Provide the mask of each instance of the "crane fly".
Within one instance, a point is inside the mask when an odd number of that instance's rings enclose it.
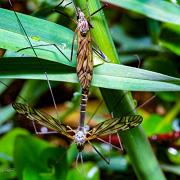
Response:
[[[78,40],[78,44],[77,42],[78,47],[77,52],[77,60],[76,70],[79,81],[82,88],[81,104],[80,111],[80,126],[83,126],[84,122],[87,103],[89,91],[89,88],[91,83],[93,72],[93,53],[92,40],[90,32],[90,28],[92,28],[92,26],[88,20],[86,20],[99,11],[104,8],[104,6],[99,9],[93,13],[86,19],[84,14],[79,7],[75,7],[77,17],[77,21],[73,19],[73,20],[77,25],[77,27],[74,33],[73,41],[72,46],[71,56],[69,61],[72,61],[73,49],[74,45],[74,41],[77,34]],[[18,22],[23,30],[24,34],[25,34],[30,45],[30,47],[23,48],[19,50],[18,51],[18,52],[29,48],[32,48],[34,53],[37,58],[37,55],[34,49],[35,48],[43,46],[48,46],[52,45],[61,52],[66,59],[68,59],[64,53],[60,50],[56,44],[48,44],[33,46],[25,31],[21,22],[13,8],[12,5],[11,1],[9,0],[9,2],[18,20]],[[104,54],[103,53],[99,51],[94,49],[95,53],[97,53],[102,59],[104,58],[106,59]],[[55,9],[59,6],[65,1],[61,0],[63,1],[57,5],[54,9],[55,12],[58,12],[66,16],[68,16],[67,15]],[[46,78],[48,82],[50,85],[46,71],[45,72]],[[55,101],[53,99],[54,103],[54,104],[56,108]]]
[[[93,67],[92,47],[91,42],[92,42],[90,32],[90,28],[92,27],[85,17],[84,13],[83,13],[79,7],[75,8],[76,9],[77,21],[75,20],[73,21],[77,23],[77,27],[74,34],[73,41],[74,42],[76,35],[77,33],[78,39],[77,62],[76,71],[77,71],[77,75],[79,79],[82,89],[81,103],[80,110],[80,126],[83,127],[84,125],[85,116],[89,90],[90,84],[92,79]],[[21,22],[17,14],[14,10],[12,5],[11,0],[9,0],[10,5],[12,8],[20,26],[25,34],[30,45],[30,47],[28,47],[18,50],[19,51],[29,48],[32,48],[34,53],[36,57],[38,57],[34,48],[40,46],[45,46],[47,45],[43,45],[33,46]],[[46,79],[47,79],[51,94],[55,108],[56,110],[56,103],[51,89],[50,84],[48,77],[48,75],[44,68]],[[72,44],[71,59],[70,59],[72,62],[73,49],[74,43]],[[58,5],[58,6],[62,4],[64,0]],[[97,12],[103,8],[100,8],[96,13]]]
[[[61,14],[73,21],[77,26],[74,32],[70,61],[72,61],[72,56],[73,54],[74,42],[77,34],[77,46],[76,63],[77,61],[76,69],[77,75],[82,88],[83,89],[87,91],[88,91],[92,80],[93,70],[93,53],[92,40],[90,30],[93,26],[91,24],[87,19],[90,19],[90,17],[98,12],[104,8],[106,6],[103,6],[99,9],[90,15],[86,18],[83,12],[80,8],[81,7],[76,7],[74,1],[73,3],[75,8],[77,20],[73,19],[63,12],[58,10],[57,8],[65,1],[63,0],[53,9],[53,11]],[[103,53],[96,50],[95,51],[102,59],[106,60],[105,56]]]
[[[86,142],[90,143],[92,145],[90,141],[98,138],[102,136],[110,135],[118,132],[119,131],[124,131],[132,128],[137,126],[142,123],[143,118],[139,115],[135,115],[125,116],[118,118],[114,118],[107,120],[104,121],[95,125],[92,129],[88,130],[86,126],[80,126],[76,129],[72,129],[72,128],[62,123],[56,119],[49,115],[41,111],[35,109],[23,104],[19,103],[13,103],[12,105],[15,110],[19,113],[26,116],[27,118],[51,129],[65,136],[71,140],[76,144],[77,148],[80,153],[84,148]]]
[[[77,34],[77,51],[76,60],[77,64],[76,67],[76,71],[80,84],[82,88],[81,102],[80,107],[80,127],[83,127],[84,125],[85,116],[87,103],[88,99],[89,89],[91,84],[93,73],[93,53],[92,40],[90,30],[93,26],[91,24],[87,19],[91,19],[89,18],[105,7],[105,6],[102,7],[93,13],[87,18],[86,19],[84,14],[80,8],[75,6],[75,4],[73,1],[75,9],[77,18],[77,21],[71,18],[70,19],[77,24],[77,28],[75,29],[72,46],[70,61],[72,61],[74,42]],[[69,18],[66,14],[56,9],[65,1],[63,0],[54,8],[54,11],[59,13]],[[105,57],[102,52],[95,50],[95,51],[102,59]]]

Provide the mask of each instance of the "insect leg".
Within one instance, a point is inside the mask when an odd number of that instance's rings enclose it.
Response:
[[[109,159],[108,157],[109,161],[110,163],[110,157],[112,148],[111,139],[111,134],[110,134],[108,139],[109,145]]]
[[[125,116],[128,115],[133,112],[142,107],[151,101],[156,97],[156,94],[152,96],[148,99],[142,104],[137,107],[137,106],[130,112],[126,113]]]
[[[110,62],[110,61],[104,53],[99,49],[97,50],[96,48],[92,47],[92,50],[103,60],[108,63]]]
[[[123,151],[123,148],[120,137],[118,133],[115,134],[117,135],[120,147],[120,150]]]
[[[84,172],[83,169],[84,171],[83,164],[83,159],[82,152],[80,152],[80,158],[82,166],[82,173]]]
[[[65,1],[63,0],[56,6],[54,7],[57,8]]]
[[[28,42],[34,53],[37,58],[38,58],[37,54],[34,48],[33,47],[33,46],[29,37],[28,38],[28,34],[26,32],[25,28],[24,28],[22,23],[21,22],[19,17],[18,16],[18,15],[14,9],[12,4],[11,1],[12,0],[8,0],[11,7],[17,19],[18,23],[26,37]],[[47,71],[46,73],[45,67],[44,69],[44,71],[43,69],[45,75],[46,81],[47,79],[48,87],[49,87],[53,102],[56,112],[58,118],[58,112],[55,100],[54,95],[52,91],[52,90],[48,76]],[[44,67],[44,66],[42,64],[42,67]],[[41,64],[40,60],[39,63]]]
[[[100,138],[97,138],[98,140],[106,144],[110,144],[110,143]],[[116,149],[121,151],[121,148],[118,147],[112,144],[111,145],[112,147]]]
[[[73,54],[74,46],[75,39],[78,31],[77,27],[74,33],[72,44],[71,51],[70,62],[72,62],[72,58]]]
[[[70,63],[70,59],[68,59],[68,58],[61,50],[56,44],[44,44],[40,45],[32,46],[27,47],[17,50],[17,52],[19,52],[33,47],[34,48],[42,47],[49,46],[54,46],[60,53],[61,51],[61,53]]]
[[[100,157],[108,164],[110,163],[98,150],[89,140],[88,142],[93,148]]]
[[[103,101],[102,99],[96,108],[94,112],[91,116],[87,122],[88,125],[92,119],[95,115],[99,109],[103,102]]]
[[[58,4],[58,5],[54,7],[54,9],[59,8],[57,7],[61,6],[61,4],[65,1],[63,0]],[[67,3],[65,6],[64,4],[64,8],[73,3],[71,2]]]
[[[138,61],[138,65],[137,68],[140,68],[141,62],[141,61],[140,57],[136,54],[134,56],[136,57]]]
[[[91,22],[91,16],[90,11],[88,5],[88,0],[86,0],[86,7],[88,11],[88,15],[90,23],[90,27],[93,28],[93,26]]]
[[[108,4],[103,5],[103,6],[91,14],[90,15],[90,11],[88,7],[88,0],[86,0],[86,6],[88,10],[88,15],[87,20],[89,20],[89,22],[90,20],[89,25],[92,29],[93,27],[92,23],[91,25],[91,17],[95,14],[108,6]]]
[[[66,127],[71,130],[67,130],[70,132],[76,133],[76,131],[74,130],[69,126]]]
[[[77,24],[77,21],[74,19],[70,17],[70,16],[63,12],[57,9],[60,5],[59,3],[57,6],[52,9],[52,12],[56,12],[62,15],[70,20],[76,24]],[[69,5],[69,4],[68,3],[68,5]],[[66,4],[66,6],[67,6],[67,5]]]
[[[108,4],[106,4],[104,5],[94,12],[90,15],[91,17],[96,14],[96,13],[100,11],[108,6]],[[90,18],[89,16],[88,18]]]
[[[78,152],[76,159],[76,168],[78,165],[78,161],[80,154],[80,152]]]
[[[110,61],[107,57],[100,49],[96,42],[94,40],[92,36],[92,42],[94,46],[95,44],[95,49],[93,46],[92,48],[95,53],[103,60],[104,60],[104,61],[109,63]]]
[[[53,131],[48,131],[47,129],[43,131],[41,131],[39,132],[36,127],[34,120],[32,120],[33,127],[35,131],[35,132],[37,135],[48,134],[55,134],[59,132]]]

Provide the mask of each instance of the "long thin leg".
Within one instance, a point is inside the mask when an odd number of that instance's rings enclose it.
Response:
[[[100,157],[108,164],[110,163],[97,149],[89,140],[88,142],[93,148]]]
[[[124,93],[113,107],[113,109],[115,109],[119,107],[117,106],[123,102],[123,100],[129,92],[127,91],[125,92]]]
[[[100,11],[108,6],[108,4],[103,5],[101,8],[100,8],[94,12],[90,15],[91,17]],[[89,17],[88,16],[88,18],[89,18]]]
[[[77,21],[69,16],[65,13],[57,9],[64,1],[65,0],[61,0],[63,1],[61,2],[51,10],[54,12],[58,12],[57,13],[61,14],[76,24],[77,24]],[[71,3],[67,3],[64,7],[64,8],[70,4],[73,2],[69,2]]]
[[[58,8],[64,1],[65,0],[62,0],[58,5],[53,8]],[[72,2],[68,3],[64,6],[64,8],[72,3]]]
[[[77,155],[76,160],[76,168],[78,165],[78,161],[80,153],[80,151]]]
[[[32,49],[36,57],[38,57],[37,53],[36,53],[35,49],[34,49],[29,37],[28,38],[28,34],[27,34],[25,29],[22,24],[16,12],[13,7],[12,2],[11,4],[11,0],[8,0],[11,7],[17,19],[18,23],[26,37],[28,42]],[[53,101],[53,102],[56,112],[58,118],[58,112],[55,100],[54,95],[52,91],[52,90],[48,76],[48,75],[45,69],[44,68],[44,72],[47,82],[48,82],[48,86],[50,90]],[[40,60],[39,63],[41,64]],[[44,67],[43,64],[42,67]]]
[[[142,104],[141,105],[137,107],[137,106],[131,111],[125,114],[125,116],[131,114],[129,113],[133,112],[138,109],[142,107],[151,101],[157,96],[155,95],[152,96]]]
[[[37,129],[34,121],[32,121],[33,127],[35,131],[35,132],[37,135],[48,134],[55,134],[59,132],[53,131],[48,131],[50,132],[46,131],[48,132],[39,132]]]
[[[72,43],[71,52],[70,62],[72,62],[72,58],[73,54],[74,46],[75,39],[78,31],[77,27],[76,30],[75,30]]]
[[[109,144],[109,161],[110,163],[110,158],[112,147],[111,141],[111,137],[112,137],[110,133],[108,140]]]
[[[91,116],[87,122],[88,125],[92,119],[95,115],[99,109],[103,102],[103,101],[102,99],[96,108],[94,112]]]
[[[110,143],[100,138],[97,138],[98,140],[106,144],[110,144]],[[116,149],[121,151],[121,148],[118,147],[112,144],[111,145],[112,147]]]
[[[118,138],[119,143],[121,151],[123,151],[123,148],[120,137],[118,133],[116,133],[116,134]]]
[[[93,24],[92,24],[90,11],[88,5],[88,0],[86,0],[86,7],[88,11],[88,14],[90,27],[93,27]],[[87,17],[87,19],[88,19],[88,18]]]
[[[56,6],[56,7],[51,10],[54,12],[56,12],[63,15],[63,16],[67,18],[76,24],[77,24],[77,21],[74,19],[70,17],[70,16],[63,12],[57,9],[57,8],[59,5]]]
[[[54,46],[60,53],[61,51],[61,53],[70,63],[70,59],[68,59],[68,58],[60,49],[56,44],[44,44],[40,45],[37,45],[23,48],[18,50],[17,52],[21,52],[20,51],[28,49],[33,47],[34,48],[41,47],[50,46]]]
[[[96,54],[103,60],[108,63],[110,62],[110,61],[104,53],[99,49],[98,50],[93,47],[92,48],[92,49],[95,53]]]
[[[71,126],[66,126],[69,130],[67,131],[75,133],[77,132],[70,127]]]
[[[59,7],[64,1],[65,0],[63,0],[56,6],[55,7],[55,8]]]
[[[73,3],[71,2],[69,3],[67,3],[64,7],[64,8]]]
[[[137,57],[138,61],[138,67],[136,68],[140,68],[141,62],[141,61],[140,57],[136,54],[133,56]]]
[[[78,167],[78,169],[80,173],[84,173],[85,172],[84,169],[84,164],[83,159],[82,152],[78,152],[76,159],[76,169],[78,166],[78,161],[80,158],[81,165],[82,165],[80,169]]]
[[[83,159],[82,152],[80,152],[80,158],[82,166],[81,172],[84,173],[84,164]]]
[[[104,60],[104,61],[109,63],[110,61],[107,57],[100,49],[96,42],[94,40],[92,36],[92,42],[94,46],[95,44],[95,49],[93,46],[92,48],[95,53],[103,60]]]
[[[21,28],[27,39],[27,40],[31,47],[36,57],[37,57],[37,55],[35,51],[32,46],[32,44],[29,37],[28,36],[19,18],[16,12],[13,7],[12,2],[11,4],[11,0],[9,0],[9,3],[14,13]]]

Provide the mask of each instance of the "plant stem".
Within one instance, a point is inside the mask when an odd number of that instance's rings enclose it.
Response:
[[[149,143],[141,126],[138,127],[131,130],[120,133],[123,144],[129,156],[138,179],[145,180],[164,180],[165,178],[161,170],[154,154]],[[92,23],[94,27],[91,33],[94,39],[100,48],[106,55],[110,60],[111,58],[111,63],[119,63],[119,61],[108,27],[104,15],[102,11],[100,11],[92,17]],[[106,89],[100,89],[100,90],[110,112],[113,112],[115,117],[122,116],[122,110],[118,108],[113,108],[122,97],[124,93],[121,91]],[[126,110],[125,113],[133,111],[133,102],[130,96],[126,95],[123,99],[123,103],[121,103],[122,109]],[[89,0],[88,5],[91,13],[95,11],[101,7],[99,0]],[[76,0],[77,4],[82,9],[86,9],[86,1]]]

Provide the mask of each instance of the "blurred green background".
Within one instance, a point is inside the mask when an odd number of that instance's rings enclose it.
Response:
[[[21,116],[16,114],[10,104],[20,96],[26,99],[27,103],[39,108],[56,117],[56,113],[52,101],[47,82],[39,80],[25,80],[1,79],[0,88],[0,179],[4,180],[13,179],[29,179],[33,180],[40,179],[44,180],[48,179],[104,179],[137,179],[128,156],[126,152],[120,152],[115,149],[108,151],[109,146],[98,142],[94,143],[105,157],[110,157],[111,162],[108,166],[93,150],[89,145],[86,146],[83,155],[84,162],[83,167],[80,162],[77,167],[75,161],[77,153],[76,147],[72,145],[63,137],[59,135],[48,135],[36,136],[31,122]],[[180,12],[179,1],[157,0],[142,1],[138,0],[130,1],[112,1],[104,11],[119,57],[122,63],[129,66],[136,67],[153,71],[179,78],[180,62],[179,64],[180,46]],[[173,180],[178,178],[180,174],[180,141],[179,137],[180,133],[180,96],[179,92],[155,92],[156,97],[151,101],[142,107],[137,109],[138,113],[142,115],[144,119],[142,125],[163,171],[167,179]],[[51,82],[58,109],[59,118],[65,123],[73,127],[77,127],[79,115],[79,107],[80,89],[78,84]],[[40,0],[30,0],[28,1],[13,1],[13,6],[16,11],[52,21],[74,30],[75,25],[65,18],[58,14],[51,12],[51,9],[60,1]],[[93,87],[91,89],[87,113],[87,122],[95,111],[102,98],[98,89]],[[134,101],[137,107],[141,105],[154,95],[154,92],[133,92]],[[104,103],[102,104],[89,125],[93,126],[95,122],[99,122],[110,117]],[[75,14],[71,5],[61,9],[71,16]],[[0,3],[2,8],[10,9],[8,2],[1,0]],[[112,140],[113,145],[118,146],[116,135]],[[5,54],[5,49],[1,49],[1,58]],[[121,107],[120,103],[116,106]]]

